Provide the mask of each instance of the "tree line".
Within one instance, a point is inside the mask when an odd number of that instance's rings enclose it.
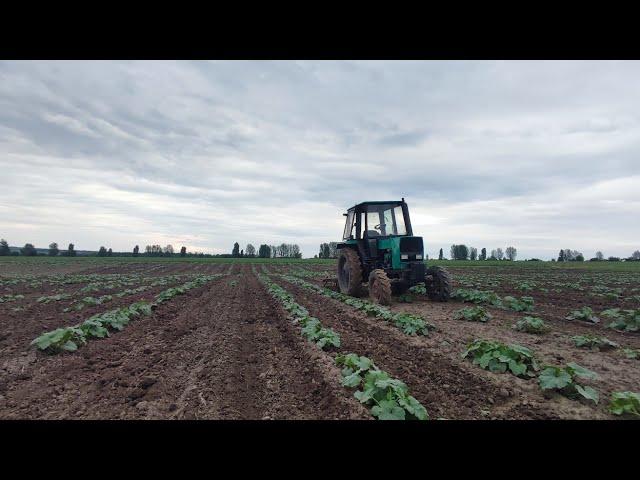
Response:
[[[337,258],[337,248],[338,242],[330,242],[328,243],[321,243],[320,246],[319,254],[315,255],[314,258],[322,258],[326,259],[333,258]]]
[[[489,257],[487,257],[487,249],[483,247],[478,255],[478,249],[474,247],[468,247],[463,244],[458,245],[454,244],[450,248],[450,258],[453,260],[504,260],[515,261],[517,256],[517,249],[512,246],[507,247],[504,251],[500,248],[492,250]],[[444,260],[444,255],[442,247],[439,252],[438,260]]]
[[[207,254],[199,252],[188,252],[185,246],[181,247],[180,252],[176,254],[172,245],[146,245],[144,252],[140,252],[140,248],[137,244],[131,252],[116,252],[102,245],[97,252],[92,254],[102,257],[116,256],[121,257],[128,256],[136,257],[140,256],[151,257],[210,257],[237,258],[241,257],[256,258],[301,258],[300,247],[296,244],[283,243],[279,245],[260,244],[257,253],[254,246],[249,243],[244,249],[240,249],[239,243],[235,241],[231,254]],[[517,249],[512,246],[506,247],[504,252],[501,248],[493,249],[488,256],[486,248],[482,248],[478,254],[478,248],[454,244],[450,248],[450,259],[455,260],[504,260],[515,261],[517,256]],[[66,250],[61,250],[56,242],[50,243],[47,253],[39,252],[32,243],[27,243],[18,251],[11,251],[8,242],[4,239],[0,239],[0,256],[36,256],[40,255],[72,257],[77,256],[74,244],[70,243]],[[564,262],[569,261],[586,261],[584,256],[580,251],[569,249],[560,249],[557,260],[553,257],[552,261]],[[597,251],[589,261],[640,261],[640,250],[636,250],[628,258],[623,258],[611,256],[606,259],[601,251]],[[320,243],[319,253],[313,258],[337,258],[337,242]],[[438,259],[444,260],[444,252],[440,247]]]
[[[273,245],[261,244],[258,249],[257,258],[301,258],[302,256],[299,245],[283,243],[279,245]],[[241,257],[256,258],[256,252],[255,247],[251,244],[247,244],[244,249],[240,249],[239,243],[235,242],[232,250],[231,257],[239,258]]]

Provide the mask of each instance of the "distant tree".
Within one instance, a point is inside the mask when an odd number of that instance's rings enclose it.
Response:
[[[477,248],[473,247],[470,247],[469,250],[469,259],[472,260],[476,260],[477,258]]]
[[[609,258],[608,256],[608,261],[615,262],[620,261],[620,258],[618,257],[610,256]]]
[[[457,245],[453,244],[450,250],[452,260],[467,260],[469,256],[469,248],[465,245]]]
[[[107,256],[112,256],[112,248],[109,248],[107,252]]]
[[[337,242],[330,242],[329,245],[329,258],[337,258]]]
[[[438,260],[443,260],[443,250],[444,249],[440,248],[439,253]]]
[[[479,258],[479,260],[486,260],[487,256],[486,248],[482,248],[481,251]]]
[[[604,258],[604,256],[602,252],[601,251],[597,251],[595,255],[595,257],[597,260],[598,261],[602,261]]]
[[[5,239],[0,239],[0,256],[6,256],[10,255],[11,252],[8,243]]]
[[[172,245],[170,244],[168,245],[166,245],[163,251],[164,255],[169,257],[173,255],[174,253],[174,249]]]
[[[139,247],[140,246],[136,245],[133,250],[133,256],[136,257],[139,255]]]
[[[244,250],[241,250],[240,253],[240,257],[244,257]]]
[[[265,244],[261,244],[259,248],[259,250],[258,254],[259,258],[270,258],[271,256],[271,250],[269,246]]]
[[[301,258],[301,254],[300,250],[299,245],[295,244],[292,244],[290,250],[290,256],[293,258]]]
[[[514,262],[517,256],[517,249],[514,247],[511,246],[506,248],[505,252],[507,259]]]
[[[76,252],[74,248],[74,244],[70,243],[68,246],[67,252],[67,256],[71,257],[76,256]]]
[[[575,256],[574,261],[584,262],[584,257],[582,253],[579,253]]]
[[[576,250],[566,249],[564,249],[564,254],[563,252],[564,260],[565,261],[578,261],[577,259],[580,255],[584,261],[584,257],[582,253]]]
[[[255,257],[255,247],[251,244],[247,244],[246,249],[245,247],[246,256],[251,257]]]
[[[232,251],[232,256],[235,257],[239,257],[240,248],[238,242],[235,242]]]
[[[26,243],[25,245],[20,251],[23,256],[37,256],[37,251],[33,245],[34,244]]]
[[[640,260],[640,252],[639,250],[635,250],[637,251],[634,251],[631,257],[632,259],[637,261]]]
[[[98,252],[98,256],[99,256],[103,257],[107,255],[107,249],[103,246],[101,246]]]
[[[564,251],[565,250],[561,249],[558,256],[558,262],[562,262],[565,261]]]
[[[60,253],[59,252],[58,244],[54,242],[49,245],[49,250],[48,255],[51,256],[56,256]]]
[[[331,251],[330,247],[328,243],[324,243],[323,246],[323,258],[327,259],[330,258],[331,252]]]
[[[185,246],[182,246],[180,251],[180,255],[181,257],[185,257],[187,253],[187,250]]]
[[[498,260],[502,260],[504,256],[504,254],[501,248],[497,248],[495,251],[495,258]]]

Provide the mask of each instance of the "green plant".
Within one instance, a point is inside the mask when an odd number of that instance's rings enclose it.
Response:
[[[319,348],[323,349],[328,346],[339,348],[341,344],[339,335],[333,330],[329,328],[323,328],[320,322],[317,318],[310,316],[307,309],[296,303],[292,295],[265,275],[259,275],[260,281],[267,285],[268,292],[282,304],[283,308],[293,316],[295,322],[299,323],[302,327],[301,334],[310,341],[315,343]]]
[[[322,349],[327,345],[339,348],[341,344],[339,335],[331,329],[327,328],[323,328],[319,320],[313,317],[306,317],[306,320],[301,331],[302,335],[310,341],[314,342],[318,347]]]
[[[53,301],[58,301],[70,298],[70,294],[60,294],[56,295],[50,296],[45,296],[39,297],[36,301],[39,303],[43,303],[47,304]]]
[[[58,353],[62,351],[67,351],[72,352],[76,350],[80,344],[86,344],[86,339],[83,330],[76,326],[61,328],[42,334],[31,342],[31,346],[36,344],[37,348],[48,353]]]
[[[19,295],[7,294],[5,295],[1,295],[0,298],[0,303],[19,300],[24,298],[24,295],[18,294]]]
[[[478,339],[469,344],[467,349],[462,355],[463,358],[472,357],[473,363],[492,372],[504,373],[508,370],[514,375],[522,377],[533,377],[538,369],[537,363],[531,350],[516,344],[507,345],[494,341]]]
[[[287,275],[280,276],[286,281],[322,295],[335,299],[363,312],[368,316],[376,317],[392,323],[406,334],[411,335],[428,335],[430,330],[434,330],[435,326],[428,322],[423,318],[415,314],[401,312],[394,314],[387,308],[380,305],[369,302],[363,299],[352,297],[305,281],[299,278]]]
[[[413,295],[406,293],[398,296],[397,297],[397,301],[401,303],[412,303],[414,298]]]
[[[599,319],[594,314],[593,310],[590,307],[586,306],[579,310],[575,310],[565,317],[565,319],[570,320],[579,320],[586,321],[594,323],[599,323]]]
[[[519,312],[524,311],[528,312],[533,311],[534,307],[534,298],[525,296],[519,299],[509,296],[503,297],[503,305],[508,308]]]
[[[596,350],[603,350],[616,348],[620,345],[604,337],[600,337],[589,335],[579,335],[571,337],[577,347],[581,347],[590,348]]]
[[[610,413],[617,415],[629,414],[637,416],[640,416],[640,394],[632,392],[626,391],[624,392],[614,392],[611,397],[609,408]]]
[[[419,283],[409,289],[409,292],[420,295],[426,295],[426,287],[424,283]]]
[[[527,316],[517,321],[513,326],[514,329],[520,331],[528,333],[536,334],[540,334],[545,333],[550,330],[550,327],[546,325],[542,319],[538,317]]]
[[[107,328],[103,326],[99,320],[90,318],[84,321],[79,327],[82,331],[86,337],[103,338],[109,336],[109,333]]]
[[[452,298],[458,299],[464,302],[470,302],[478,304],[486,304],[500,307],[503,304],[500,298],[494,291],[485,291],[470,289],[461,289],[459,288],[453,293]]]
[[[454,320],[463,319],[469,321],[486,322],[492,318],[492,315],[486,311],[483,307],[478,305],[474,307],[466,307],[459,310],[454,314]]]
[[[624,348],[623,347],[622,351],[625,356],[630,359],[636,359],[640,358],[640,349]]]
[[[523,291],[529,291],[533,290],[536,285],[533,283],[526,282],[522,282],[517,285],[516,286],[517,289]]]
[[[350,353],[346,355],[337,355],[335,364],[344,366],[341,372],[343,379],[343,386],[360,389],[353,394],[360,402],[371,407],[371,414],[381,420],[403,420],[408,419],[425,420],[429,418],[426,409],[413,397],[409,394],[408,387],[402,381],[392,378],[388,373],[377,368],[369,358]]]
[[[575,398],[579,395],[598,404],[599,399],[599,393],[591,387],[580,384],[576,380],[577,378],[592,379],[598,379],[597,374],[570,361],[565,367],[552,366],[548,365],[544,367],[539,376],[539,385],[544,390],[556,390],[569,398]]]
[[[622,310],[618,308],[604,310],[601,315],[613,320],[612,322],[608,324],[608,328],[624,331],[635,332],[640,330],[640,309],[626,309]]]

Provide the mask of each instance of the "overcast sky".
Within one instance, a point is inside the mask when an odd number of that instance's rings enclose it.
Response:
[[[79,249],[97,250],[101,245],[128,252],[137,244],[186,245],[189,251],[229,253],[234,243],[299,243],[305,258],[317,253],[320,242],[340,240],[346,208],[363,200],[407,198],[416,235],[422,235],[430,257],[455,242],[486,249],[515,245],[519,258],[556,256],[560,247],[581,250],[588,259],[599,249],[608,255],[627,256],[640,247],[640,62],[516,62],[458,61],[380,62],[238,61],[202,62],[0,61],[0,236],[15,246],[30,242],[41,248],[56,240],[64,249],[70,241]]]

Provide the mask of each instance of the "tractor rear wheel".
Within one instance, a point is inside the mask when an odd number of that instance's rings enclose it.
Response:
[[[358,296],[362,282],[362,269],[357,251],[350,248],[344,248],[340,250],[338,258],[338,266],[337,275],[340,292],[352,296]]]
[[[432,300],[443,302],[448,301],[451,295],[451,279],[449,274],[443,267],[433,266],[426,269],[426,273],[425,284],[427,296]]]
[[[369,276],[369,294],[371,299],[381,305],[389,305],[391,302],[391,293],[392,295],[391,283],[383,269],[374,269]]]

